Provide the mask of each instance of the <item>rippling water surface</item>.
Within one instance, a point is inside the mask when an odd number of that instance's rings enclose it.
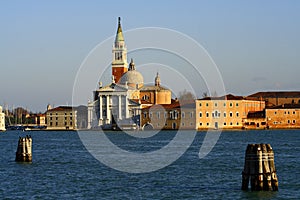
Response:
[[[53,131],[29,132],[8,131],[0,134],[1,153],[0,158],[0,199],[7,199],[300,199],[300,130],[290,130],[282,131],[277,131],[228,131],[222,132],[221,136],[213,150],[204,159],[199,159],[198,154],[206,132],[198,132],[194,141],[182,157],[169,166],[155,172],[140,174],[133,174],[117,171],[104,165],[93,157],[85,148],[76,132],[57,132]],[[243,169],[245,149],[248,143],[270,143],[275,153],[275,164],[279,181],[279,192],[245,192],[240,190],[241,184],[241,173]],[[158,149],[167,144],[177,132],[171,131],[164,131],[150,138],[135,138],[119,132],[108,132],[107,136],[116,144],[122,148],[130,151],[145,152]],[[18,163],[14,161],[19,136],[24,136],[30,133],[33,139],[33,160],[31,164]],[[86,134],[101,134],[96,132],[86,132]]]

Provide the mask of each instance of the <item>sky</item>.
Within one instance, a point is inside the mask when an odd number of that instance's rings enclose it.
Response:
[[[55,106],[72,104],[72,95],[75,78],[81,65],[92,50],[100,43],[115,35],[117,26],[117,18],[122,16],[122,25],[126,42],[126,31],[138,28],[149,27],[159,27],[174,30],[184,34],[196,41],[205,49],[216,65],[224,82],[226,92],[238,95],[248,95],[258,91],[280,90],[300,90],[300,61],[300,38],[300,1],[286,0],[246,1],[230,0],[224,1],[220,0],[202,1],[197,0],[181,1],[171,0],[161,1],[157,0],[147,1],[101,1],[57,0],[35,1],[31,0],[19,1],[14,0],[6,1],[2,0],[0,4],[0,67],[1,71],[0,88],[0,104],[9,108],[21,106],[35,112],[44,112],[48,103]],[[164,75],[160,79],[172,81],[172,77]],[[141,58],[135,58],[137,67],[142,62]],[[92,95],[92,91],[86,91],[91,96],[83,97],[87,101]],[[158,69],[154,67],[154,71],[152,76],[154,77]],[[130,50],[130,43],[126,43],[128,50]],[[196,95],[201,98],[201,93]]]

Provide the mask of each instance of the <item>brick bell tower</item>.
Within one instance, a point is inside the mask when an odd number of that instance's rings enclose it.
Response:
[[[112,55],[113,53],[112,66],[112,74],[116,83],[118,83],[123,74],[128,71],[127,65],[128,67],[127,58],[127,50],[125,44],[123,35],[122,30],[121,23],[121,19],[119,16],[118,21],[118,26],[114,44],[113,46]]]

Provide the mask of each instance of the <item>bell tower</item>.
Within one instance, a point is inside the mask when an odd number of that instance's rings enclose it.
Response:
[[[128,71],[127,64],[128,66],[127,59],[127,51],[122,31],[121,23],[121,19],[119,16],[118,21],[118,26],[115,41],[113,46],[112,55],[113,53],[112,66],[112,74],[116,83],[118,83],[123,74]]]

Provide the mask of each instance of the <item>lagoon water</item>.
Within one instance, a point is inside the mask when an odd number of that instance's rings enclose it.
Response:
[[[64,132],[46,131],[34,132],[6,131],[0,135],[1,152],[0,157],[0,199],[7,199],[300,199],[300,130],[268,130],[264,131],[223,131],[213,150],[205,157],[199,160],[198,153],[206,132],[198,132],[192,144],[184,154],[177,161],[162,169],[149,173],[135,174],[117,171],[104,165],[92,156],[83,145],[77,132]],[[275,164],[279,181],[279,192],[261,192],[241,191],[241,173],[243,169],[245,150],[248,143],[270,143],[275,153]],[[123,149],[145,152],[158,149],[167,144],[175,135],[176,131],[164,131],[149,138],[135,138],[119,132],[110,132],[106,133],[109,138]],[[24,136],[29,133],[33,139],[33,160],[31,164],[18,163],[14,161],[19,136]],[[102,134],[95,132],[86,132],[86,134]]]

